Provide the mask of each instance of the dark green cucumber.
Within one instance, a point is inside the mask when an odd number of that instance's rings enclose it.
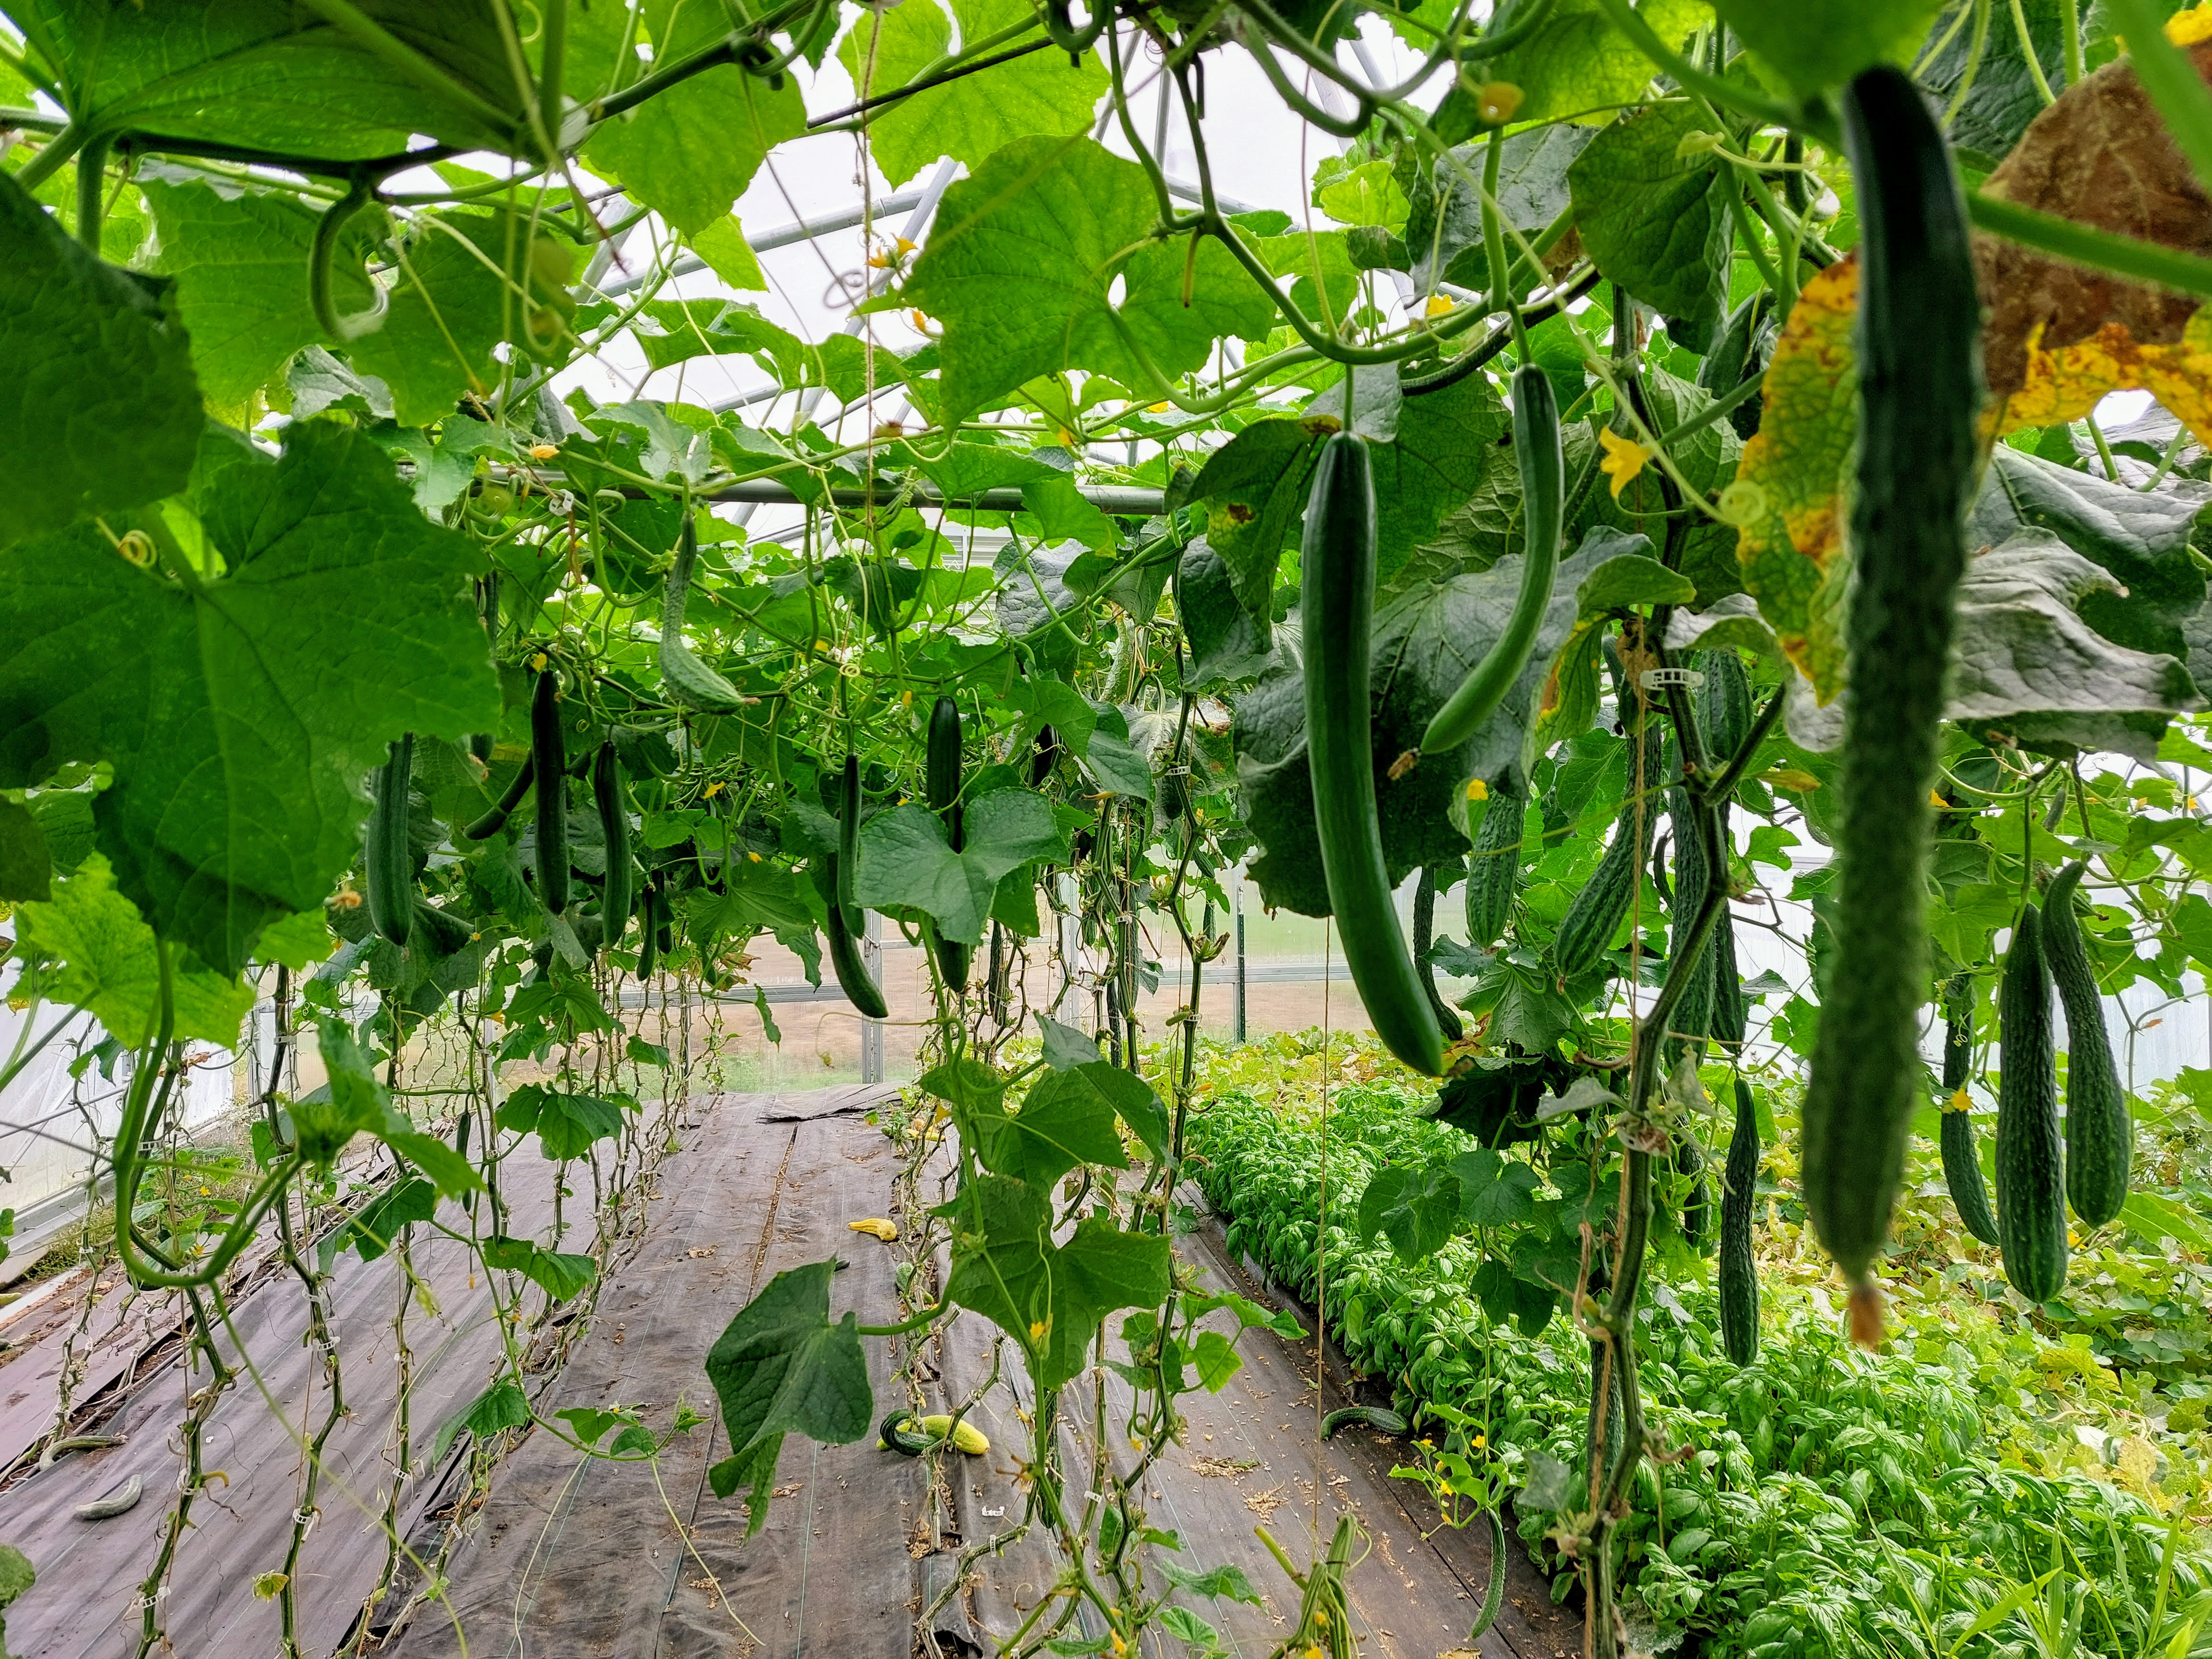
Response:
[[[850,1002],[865,1017],[881,1019],[888,1017],[888,1007],[881,991],[866,968],[857,933],[846,925],[842,907],[837,901],[839,858],[830,856],[823,888],[828,912],[825,929],[835,978]]]
[[[504,829],[512,813],[532,787],[535,775],[534,756],[526,756],[519,769],[493,807],[465,827],[464,834],[468,839],[479,842],[489,839]]]
[[[1557,568],[1565,484],[1563,447],[1555,393],[1545,368],[1532,360],[1517,368],[1511,381],[1513,444],[1522,488],[1524,525],[1523,562],[1515,605],[1504,630],[1426,726],[1420,746],[1424,753],[1442,754],[1466,744],[1494,713],[1527,667],[1548,607]]]
[[[659,944],[658,929],[655,924],[655,896],[653,889],[648,885],[642,901],[643,914],[641,917],[641,939],[635,975],[640,982],[649,981],[653,975],[659,964]]]
[[[1711,1037],[1722,1048],[1718,1057],[1733,1060],[1739,1054],[1746,1037],[1747,1007],[1735,951],[1732,914],[1724,909],[1711,936],[1713,999],[1709,1028]]]
[[[664,686],[675,703],[704,713],[721,715],[736,713],[748,700],[722,676],[701,660],[683,635],[689,592],[698,550],[696,524],[687,504],[675,559],[666,581],[658,655]]]
[[[533,690],[532,714],[532,751],[536,799],[535,851],[539,899],[548,911],[558,914],[568,906],[570,882],[568,837],[565,738],[560,707],[558,674],[550,667],[540,673]]]
[[[854,896],[858,858],[857,842],[861,816],[861,790],[860,764],[856,755],[848,753],[845,759],[840,791],[840,835],[837,875],[833,898],[848,933],[857,937],[864,928],[863,911]]]
[[[1651,846],[1651,814],[1648,803],[1638,798],[1636,776],[1631,774],[1628,796],[1624,803],[1612,839],[1595,871],[1575,896],[1555,933],[1551,949],[1552,965],[1560,980],[1572,979],[1596,965],[1629,913],[1638,879]],[[1647,758],[1653,755],[1653,746],[1646,742]],[[1650,777],[1656,769],[1647,765],[1645,775]]]
[[[1670,966],[1683,955],[1688,934],[1712,884],[1698,816],[1687,787],[1677,784],[1668,790],[1669,813],[1674,848],[1674,890],[1670,918]],[[1709,1034],[1715,997],[1714,977],[1715,953],[1709,941],[1688,968],[1688,982],[1669,1022],[1669,1029],[1680,1036],[1668,1041],[1669,1062],[1680,1053],[1684,1040],[1701,1039]]]
[[[612,743],[602,744],[592,764],[592,783],[606,854],[602,907],[605,948],[617,946],[625,933],[635,901],[635,867],[630,845],[629,812],[624,799],[621,766]]]
[[[963,783],[963,735],[961,717],[954,698],[940,695],[933,706],[927,733],[925,780],[928,804],[945,823],[950,848],[957,853],[964,848],[964,830],[960,797]],[[957,994],[965,990],[972,957],[971,947],[944,938],[932,923],[924,924],[930,948],[945,984]]]
[[[1443,999],[1437,987],[1433,966],[1428,958],[1434,939],[1434,920],[1437,884],[1433,867],[1425,866],[1419,872],[1413,903],[1413,953],[1432,1011],[1447,1041],[1457,1042],[1464,1033],[1457,1012]]]
[[[1492,791],[1469,859],[1464,908],[1470,944],[1481,948],[1494,945],[1506,931],[1517,887],[1525,815],[1524,802],[1501,789]]]
[[[412,733],[388,745],[386,762],[372,773],[372,811],[367,827],[364,848],[365,896],[372,924],[381,936],[398,945],[405,945],[410,939],[414,914],[413,858],[409,830],[409,795],[411,781]]]
[[[1946,1016],[1940,1146],[1948,1188],[1961,1222],[1970,1235],[1986,1245],[1996,1246],[2001,1242],[1975,1146],[1970,1101],[1966,1090],[1972,1062],[1973,993],[1972,981],[1963,974],[1955,975],[1943,986],[1942,1001]]]
[[[2074,1211],[2085,1224],[2100,1226],[2117,1217],[2129,1195],[2133,1130],[2126,1097],[2112,1052],[2098,986],[2083,943],[2072,900],[2086,866],[2078,860],[2070,863],[2050,883],[2043,904],[2044,951],[2064,1012],[2068,1037],[2068,1074],[2064,1127],[2067,1191]]]
[[[1676,1174],[1691,1177],[1690,1189],[1683,1200],[1679,1224],[1685,1241],[1694,1248],[1702,1247],[1710,1219],[1711,1193],[1706,1174],[1706,1161],[1701,1148],[1687,1132],[1676,1136],[1674,1163]]]
[[[1846,629],[1850,690],[1840,763],[1832,966],[1802,1113],[1802,1183],[1818,1237],[1854,1285],[1854,1334],[1872,1339],[1881,1328],[1869,1269],[1883,1246],[1903,1170],[1906,1136],[1923,1076],[1918,1011],[1929,985],[1925,899],[1932,823],[1930,804],[1958,586],[1966,559],[1965,512],[1976,483],[1981,312],[1965,212],[1948,146],[1918,88],[1902,71],[1884,65],[1861,74],[1843,97],[1844,134],[1862,216],[1861,289],[1856,328],[1860,415],[1850,529],[1856,583]]]
[[[1749,681],[1736,651],[1732,649],[1699,653],[1694,663],[1705,679],[1696,708],[1697,720],[1710,763],[1717,769],[1725,767],[1748,735],[1754,717]]]
[[[1061,746],[1058,735],[1050,725],[1041,727],[1036,738],[1029,781],[1031,788],[1041,788],[1052,775],[1057,765]]]
[[[1401,929],[1380,839],[1370,702],[1370,634],[1376,574],[1376,504],[1370,459],[1363,439],[1340,431],[1322,446],[1309,501],[1302,546],[1304,696],[1312,803],[1325,878],[1347,969],[1379,1037],[1402,1061],[1431,1076],[1442,1072],[1443,1037]]]
[[[1756,1182],[1762,1158],[1757,1115],[1751,1087],[1739,1074],[1735,1080],[1735,1123],[1723,1173],[1717,1273],[1723,1343],[1730,1360],[1741,1367],[1753,1363],[1758,1351],[1759,1295],[1753,1247],[1753,1225],[1756,1210]]]
[[[1995,1162],[1999,1235],[2006,1275],[2014,1289],[2033,1304],[2047,1303],[2064,1288],[2069,1249],[2049,976],[2041,943],[2041,916],[2032,902],[2022,908],[2005,964],[2000,999],[2001,1072]]]

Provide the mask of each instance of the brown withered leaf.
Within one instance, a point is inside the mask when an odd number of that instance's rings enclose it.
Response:
[[[1982,186],[1984,193],[2099,228],[2202,255],[2212,255],[2212,205],[2130,64],[2123,59],[2091,73],[2035,118],[2018,144]],[[2135,348],[2179,345],[2198,299],[2069,264],[1991,236],[1980,235],[1975,249],[1983,298],[1987,310],[1984,365],[1993,398],[2009,399],[2065,365],[2037,360],[2089,341],[2106,356],[2124,342]],[[2212,82],[2212,40],[2188,48],[2198,74]],[[2030,422],[2000,416],[2000,430]],[[2052,418],[2051,409],[2038,407],[2040,418]]]

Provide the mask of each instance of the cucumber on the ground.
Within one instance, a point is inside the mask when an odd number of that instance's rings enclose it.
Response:
[[[1883,1244],[1903,1170],[1906,1133],[1920,1094],[1919,1008],[1927,994],[1926,878],[1932,827],[1929,805],[1960,578],[1966,561],[1965,513],[1976,483],[1981,312],[1966,213],[1948,145],[1919,89],[1903,71],[1882,65],[1859,75],[1843,97],[1844,134],[1861,216],[1861,288],[1856,328],[1860,416],[1850,530],[1855,581],[1846,632],[1850,688],[1838,789],[1837,896],[1823,1012],[1802,1111],[1802,1191],[1819,1237],[1853,1284],[1853,1335],[1867,1341],[1879,1335],[1880,1308],[1869,1271]]]
[[[1304,702],[1313,811],[1326,882],[1346,964],[1376,1033],[1400,1060],[1430,1076],[1443,1071],[1443,1036],[1401,928],[1382,849],[1372,747],[1370,675],[1376,549],[1376,501],[1365,441],[1341,431],[1326,441],[1317,461],[1302,542]]]
[[[621,766],[612,743],[602,744],[592,763],[592,782],[605,849],[605,872],[602,905],[605,945],[609,949],[619,945],[627,927],[635,902],[635,864],[630,848],[629,814],[623,794]]]
[[[1757,1115],[1750,1085],[1739,1075],[1735,1079],[1735,1123],[1723,1173],[1717,1276],[1723,1343],[1730,1359],[1739,1366],[1750,1364],[1758,1354],[1759,1295],[1751,1236],[1756,1211],[1756,1181],[1762,1158]]]
[[[535,852],[539,899],[548,911],[557,914],[568,906],[570,882],[568,841],[565,738],[560,707],[558,674],[550,666],[539,673],[533,692],[531,723],[536,799]]]
[[[2082,940],[2072,900],[2086,866],[2075,860],[2051,881],[2043,903],[2045,955],[2064,1012],[2068,1038],[2068,1073],[2064,1128],[2068,1196],[2076,1214],[2089,1226],[2103,1225],[2118,1214],[2129,1194],[2133,1130],[2126,1097],[2111,1049],[2099,988]]]
[[[1493,946],[1506,931],[1517,888],[1525,817],[1524,804],[1519,797],[1498,789],[1492,792],[1470,854],[1464,902],[1466,922],[1471,945],[1480,947]]]
[[[2001,1068],[1995,1166],[1998,1228],[2006,1276],[2014,1289],[2033,1304],[2045,1303],[2060,1293],[2064,1285],[2069,1252],[2050,981],[2042,947],[2040,915],[2032,902],[2022,908],[2005,964],[2000,999]]]
[[[406,945],[414,917],[413,855],[409,834],[412,733],[388,745],[386,762],[372,774],[372,810],[367,828],[364,848],[365,896],[371,921],[378,933],[396,945]]]
[[[1443,999],[1437,987],[1433,966],[1428,958],[1434,939],[1434,915],[1438,889],[1434,868],[1425,865],[1419,873],[1413,905],[1413,951],[1431,1009],[1447,1040],[1456,1042],[1464,1033],[1457,1011]]]

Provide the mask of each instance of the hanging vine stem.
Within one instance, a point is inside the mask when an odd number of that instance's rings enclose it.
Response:
[[[188,1394],[181,1437],[184,1462],[177,1498],[161,1525],[155,1559],[140,1587],[141,1631],[136,1659],[146,1659],[167,1638],[160,1611],[178,1545],[190,1523],[193,1502],[210,1476],[204,1466],[204,1431],[221,1398],[235,1380],[235,1373],[224,1360],[199,1287],[184,1291],[189,1316],[184,1373],[189,1379],[196,1364],[205,1368],[210,1380]]]

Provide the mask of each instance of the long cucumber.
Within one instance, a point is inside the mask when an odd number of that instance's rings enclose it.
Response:
[[[504,829],[511,815],[533,785],[535,772],[534,756],[526,756],[521,765],[493,807],[465,826],[463,833],[469,840],[480,842],[489,839]]]
[[[939,696],[933,708],[927,729],[925,757],[925,785],[929,806],[945,823],[950,848],[957,854],[964,848],[964,830],[961,795],[963,782],[963,729],[957,704],[951,696]],[[945,938],[932,921],[924,923],[933,959],[947,988],[958,994],[965,990],[972,958],[972,947]]]
[[[2058,1295],[2064,1285],[2069,1251],[2049,975],[2042,947],[2040,915],[2032,902],[2022,908],[2005,965],[2000,1000],[2001,1073],[1995,1164],[2000,1241],[2007,1279],[2023,1297],[2039,1304]]]
[[[635,866],[630,846],[629,814],[623,794],[621,767],[612,743],[602,744],[592,763],[592,782],[605,849],[605,872],[602,904],[605,947],[611,949],[618,945],[626,931],[635,902]]]
[[[1443,1000],[1437,987],[1433,966],[1428,957],[1434,941],[1434,917],[1438,885],[1434,867],[1424,866],[1419,873],[1414,898],[1413,924],[1413,952],[1432,1012],[1448,1041],[1455,1042],[1464,1034],[1457,1011]]]
[[[1861,214],[1861,292],[1856,328],[1860,416],[1850,534],[1855,584],[1846,632],[1850,687],[1838,787],[1842,807],[1835,838],[1838,883],[1828,987],[1802,1115],[1804,1200],[1820,1240],[1853,1284],[1853,1334],[1865,1342],[1878,1338],[1881,1316],[1869,1270],[1883,1245],[1902,1175],[1907,1130],[1920,1093],[1919,1006],[1928,995],[1926,880],[1932,826],[1929,804],[1959,582],[1966,560],[1965,512],[1976,483],[1981,310],[1966,216],[1948,145],[1919,89],[1901,70],[1882,65],[1859,75],[1843,97],[1844,131]]]
[[[569,900],[570,876],[568,836],[565,738],[560,707],[558,674],[550,666],[540,672],[533,691],[531,722],[536,799],[535,851],[539,899],[548,911],[557,914],[565,909]]]
[[[832,966],[837,983],[857,1010],[866,1017],[880,1019],[888,1018],[888,1006],[881,991],[866,965],[857,933],[847,925],[842,907],[836,899],[839,885],[839,857],[830,856],[822,887],[827,903],[826,933]]]
[[[388,746],[386,762],[372,774],[372,809],[363,844],[366,896],[371,921],[377,933],[393,944],[404,947],[410,936],[414,909],[413,860],[409,827],[413,738],[410,732]]]
[[[1379,1037],[1402,1061],[1431,1076],[1443,1071],[1443,1037],[1400,926],[1383,856],[1377,811],[1370,696],[1370,633],[1376,574],[1376,506],[1370,465],[1364,440],[1340,431],[1325,442],[1317,463],[1303,538],[1305,713],[1313,808],[1326,882],[1347,967]]]
[[[863,911],[854,897],[858,857],[857,841],[861,818],[861,793],[860,764],[856,755],[848,753],[845,759],[840,787],[840,839],[834,899],[848,932],[857,937],[864,928]]]
[[[1996,1246],[2001,1241],[1976,1149],[1970,1101],[1966,1086],[1970,1072],[1972,1047],[1972,992],[1971,981],[1960,974],[1945,984],[1943,999],[1946,1018],[1940,1149],[1947,1184],[1960,1218],[1968,1233],[1985,1245]]]
[[[1528,663],[1548,607],[1557,568],[1565,485],[1563,445],[1555,393],[1544,368],[1531,361],[1517,368],[1511,380],[1513,442],[1522,488],[1525,527],[1521,583],[1506,627],[1456,690],[1432,718],[1421,738],[1423,753],[1441,754],[1467,743],[1496,710]]]
[[[2078,860],[2063,869],[2046,889],[2043,907],[2045,953],[2064,1011],[2068,1036],[2068,1072],[2064,1127],[2068,1196],[2076,1214],[2090,1226],[2103,1225],[2118,1214],[2129,1194],[2133,1131],[2126,1097],[2112,1052],[2099,989],[2081,934],[2072,900],[2086,866]]]

